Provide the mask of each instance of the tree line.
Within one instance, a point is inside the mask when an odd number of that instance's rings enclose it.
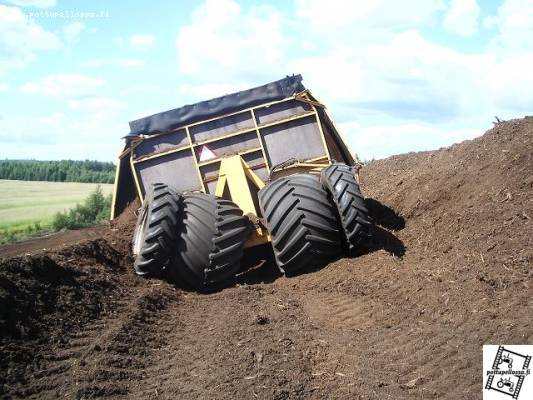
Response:
[[[0,179],[16,180],[35,181],[70,182],[93,183],[114,183],[115,167],[112,162],[104,162],[88,160],[82,161],[67,160],[55,161],[23,160],[9,160],[0,160]]]

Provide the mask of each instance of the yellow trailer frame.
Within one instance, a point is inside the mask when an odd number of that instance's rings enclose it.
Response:
[[[288,98],[240,110],[175,128],[170,131],[147,136],[141,136],[133,140],[130,147],[123,150],[119,156],[113,199],[111,219],[116,218],[117,198],[119,194],[121,170],[126,164],[131,170],[136,194],[142,203],[144,196],[137,167],[144,162],[180,152],[191,152],[194,165],[201,186],[199,191],[207,193],[206,183],[217,180],[215,195],[228,198],[238,205],[254,224],[254,228],[245,244],[246,248],[270,242],[270,238],[261,220],[261,214],[251,189],[259,190],[267,184],[253,171],[259,168],[265,168],[270,176],[273,172],[267,160],[266,148],[259,130],[313,116],[317,124],[324,152],[322,156],[304,160],[297,160],[293,163],[276,169],[276,174],[281,175],[302,171],[319,174],[321,170],[333,162],[319,114],[319,109],[323,110],[325,115],[331,120],[323,105],[306,89]],[[205,161],[199,161],[195,153],[195,149],[204,145],[252,132],[256,132],[259,147],[251,148],[233,155],[219,157]],[[199,141],[194,141],[191,132],[191,128],[204,123],[246,112],[251,113],[254,124],[252,128],[238,130],[216,137]],[[257,109],[267,107],[286,102],[296,100],[310,105],[310,111],[258,125],[255,113]],[[177,131],[184,130],[188,141],[184,144],[168,150],[136,157],[135,150],[144,140]],[[220,161],[220,166],[217,178],[203,178],[200,168]],[[242,158],[247,154],[260,151],[264,160],[264,165],[251,166]],[[354,163],[353,157],[342,138],[339,134],[340,145],[344,146],[341,150],[350,163]],[[122,162],[127,160],[127,164]]]

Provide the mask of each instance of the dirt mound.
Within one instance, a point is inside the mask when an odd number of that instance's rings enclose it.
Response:
[[[131,270],[130,241],[136,205],[98,237],[27,257],[7,258],[0,263],[0,397],[67,398],[308,398],[481,398],[482,344],[533,342],[531,318],[533,238],[533,118],[499,123],[482,137],[441,150],[397,156],[371,163],[360,173],[368,207],[376,221],[375,240],[368,253],[356,258],[339,260],[322,269],[292,278],[279,277],[268,252],[255,251],[247,255],[248,268],[240,276],[238,285],[215,294],[203,295],[183,291],[163,281],[138,279]]]

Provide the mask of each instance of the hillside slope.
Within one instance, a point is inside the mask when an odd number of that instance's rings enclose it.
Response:
[[[6,258],[0,262],[0,396],[39,398],[73,397],[144,398],[271,398],[275,399],[332,398],[346,399],[481,398],[482,344],[533,343],[532,309],[533,305],[533,117],[500,123],[480,138],[435,151],[402,155],[373,162],[361,171],[361,180],[375,222],[375,242],[367,254],[351,259],[341,259],[317,271],[292,278],[280,278],[268,256],[257,252],[248,256],[251,269],[241,275],[239,285],[211,295],[191,294],[162,281],[139,279],[132,273],[128,239],[132,228],[131,216],[123,216],[104,236],[24,257]]]

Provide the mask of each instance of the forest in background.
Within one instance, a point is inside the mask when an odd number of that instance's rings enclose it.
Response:
[[[104,162],[88,160],[82,161],[67,160],[53,161],[25,160],[0,160],[0,179],[32,181],[67,182],[94,183],[114,183],[115,167],[112,162]]]

